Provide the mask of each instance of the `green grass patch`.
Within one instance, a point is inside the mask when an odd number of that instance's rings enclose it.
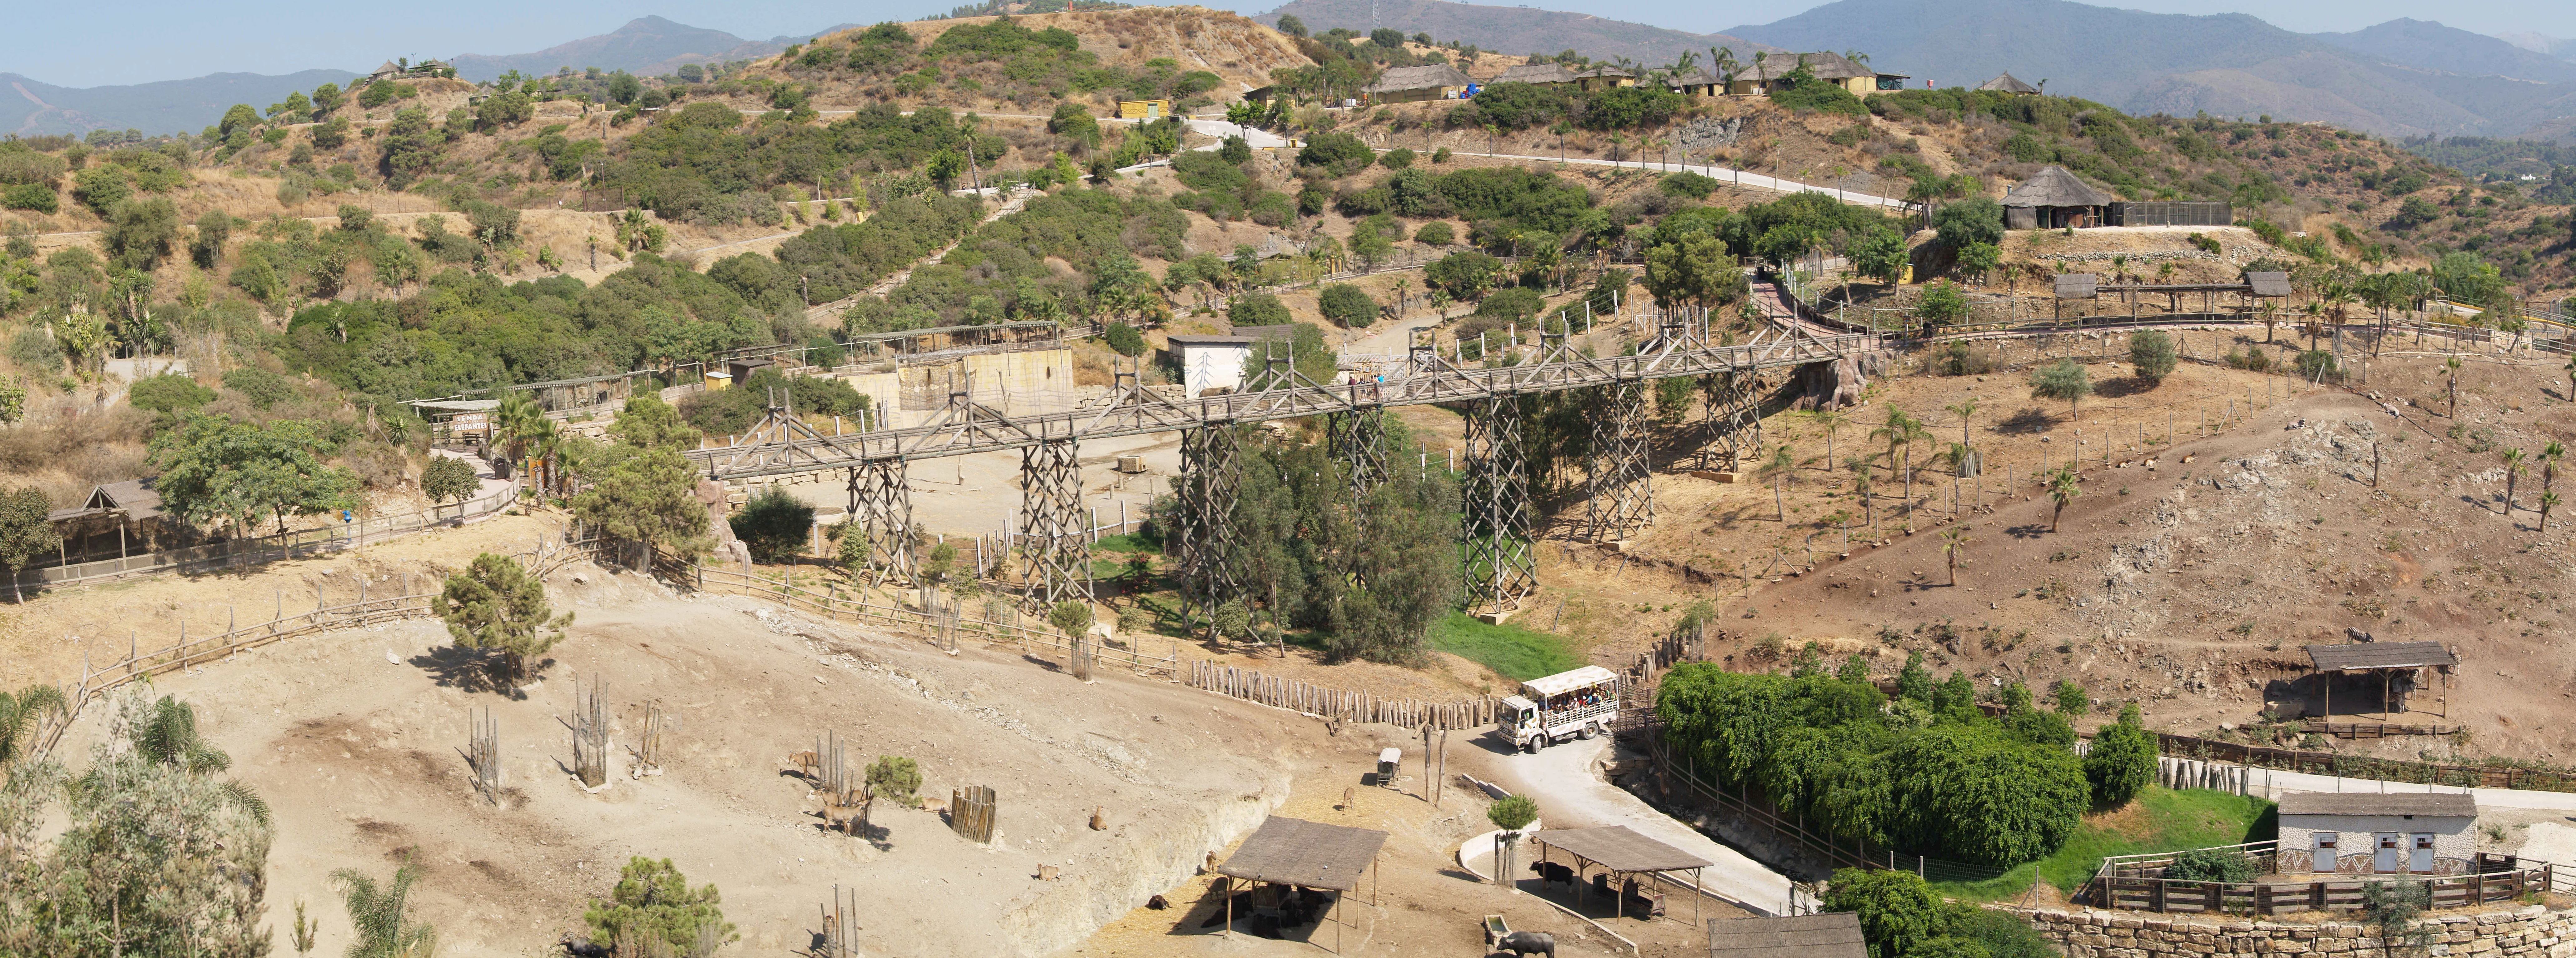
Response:
[[[2064,845],[2049,857],[2022,865],[1994,879],[1971,882],[1932,882],[1933,888],[1941,894],[1968,901],[1997,901],[2026,893],[2035,877],[2065,892],[2073,892],[2095,874],[2106,857],[2238,844],[2273,839],[2278,827],[2273,803],[2260,798],[2207,789],[2172,790],[2150,785],[2127,808],[2089,815]]]
[[[1163,552],[1158,545],[1136,534],[1131,533],[1103,537],[1094,544],[1093,548],[1104,551],[1159,555]]]
[[[1432,624],[1429,636],[1431,647],[1475,661],[1509,678],[1523,681],[1573,669],[1585,664],[1567,649],[1561,637],[1512,624],[1488,625],[1464,613],[1452,613]]]

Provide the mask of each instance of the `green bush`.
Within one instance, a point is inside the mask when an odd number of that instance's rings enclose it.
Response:
[[[917,794],[922,784],[922,777],[915,759],[898,756],[880,756],[865,772],[865,782],[872,797],[886,799],[900,805],[918,804]]]
[[[1515,286],[1495,292],[1478,303],[1475,316],[1507,324],[1516,323],[1527,326],[1545,306],[1544,299],[1536,290]]]
[[[1378,316],[1379,304],[1358,286],[1347,284],[1332,284],[1324,288],[1319,297],[1320,310],[1326,318],[1346,328],[1359,329],[1371,325]]]
[[[165,373],[137,380],[129,389],[128,402],[137,408],[162,413],[173,413],[197,408],[215,400],[215,392],[197,383],[191,376],[175,373]]]
[[[2173,863],[2166,870],[2163,877],[2176,880],[2239,883],[2252,882],[2259,872],[2253,861],[2239,851],[2231,849],[2193,849],[2177,853]]]
[[[1088,602],[1077,600],[1069,600],[1059,603],[1047,612],[1048,623],[1070,637],[1082,637],[1094,622],[1094,612]]]
[[[1337,179],[1358,172],[1375,161],[1375,152],[1355,135],[1333,132],[1312,136],[1297,155],[1296,163],[1303,169]]]
[[[59,211],[59,202],[56,190],[49,185],[34,183],[10,185],[0,192],[0,206],[8,209],[23,210],[45,214],[53,214]]]
[[[1534,800],[1525,795],[1510,795],[1493,803],[1487,810],[1488,820],[1500,830],[1518,830],[1538,819],[1539,810]]]
[[[1979,196],[1942,205],[1933,214],[1933,225],[1940,239],[1954,250],[1963,249],[1971,243],[2000,244],[2005,233],[2003,210],[2000,203],[1988,197]]]
[[[1776,90],[1768,97],[1771,103],[1793,110],[1807,109],[1856,117],[1866,117],[1870,111],[1858,96],[1836,84],[1816,79],[1811,74],[1800,80],[1799,75],[1805,72],[1803,67],[1786,78],[1792,85],[1784,90]]]
[[[2327,376],[2333,376],[2341,371],[2332,351],[2321,349],[2302,351],[2295,359],[2294,367],[2300,376],[2312,379]]]
[[[1721,182],[1713,178],[1693,172],[1684,171],[1666,175],[1660,182],[1660,189],[1667,194],[1695,199],[1705,199],[1720,186]]]
[[[1867,870],[1848,868],[1834,872],[1823,903],[1825,911],[1856,913],[1872,953],[1883,958],[1911,955],[1918,944],[1941,936],[1949,924],[1949,911],[1941,897],[1933,893],[1922,877],[1902,870]]]
[[[1231,325],[1238,327],[1279,325],[1292,322],[1293,318],[1287,307],[1274,296],[1267,293],[1252,293],[1238,299],[1228,308],[1228,319]]]
[[[2154,780],[2158,755],[2157,739],[2143,727],[2140,715],[2134,704],[2123,709],[2118,721],[2098,731],[2083,763],[2093,802],[2098,807],[2114,807],[2125,804]]]
[[[1380,165],[1392,170],[1401,170],[1409,168],[1416,160],[1417,154],[1409,148],[1394,148],[1379,156],[1377,161]]]
[[[772,485],[751,499],[730,520],[735,536],[746,544],[755,561],[766,563],[790,562],[803,553],[809,542],[815,509],[788,493],[782,486]]]
[[[1455,241],[1454,227],[1448,221],[1434,221],[1425,224],[1415,233],[1414,240],[1425,245],[1438,246],[1447,246]]]
[[[1131,357],[1139,356],[1148,350],[1149,345],[1141,332],[1127,323],[1115,322],[1107,325],[1103,334],[1103,342],[1120,355]]]
[[[2178,352],[2172,336],[2161,330],[2142,330],[2133,333],[2129,338],[2130,361],[2136,377],[2152,384],[2159,383],[2173,372],[2178,364]]]

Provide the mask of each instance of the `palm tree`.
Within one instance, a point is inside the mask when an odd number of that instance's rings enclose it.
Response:
[[[1870,62],[1870,57],[1867,53],[1854,49],[1844,51],[1844,57],[1857,64],[1866,65]]]
[[[1757,473],[1770,478],[1775,484],[1775,504],[1781,521],[1785,523],[1785,482],[1795,470],[1795,461],[1789,445],[1784,443],[1775,449],[1757,470]]]
[[[334,871],[330,878],[342,889],[356,938],[346,953],[349,958],[431,958],[438,948],[435,927],[411,920],[409,895],[420,871],[407,855],[388,883],[380,887],[372,877],[349,867]]]
[[[62,715],[67,711],[67,704],[61,692],[53,686],[37,684],[27,686],[14,695],[0,692],[0,771],[4,771],[24,757],[22,744],[36,734],[45,714]]]
[[[1941,548],[1948,563],[1949,585],[1956,587],[1956,570],[1960,562],[1959,554],[1971,540],[1966,534],[1971,527],[1965,526],[1958,526],[1943,533]]]
[[[2554,507],[2560,503],[2561,499],[2553,492],[2544,491],[2539,500],[2540,504],[2539,515],[2539,530],[2545,532],[2547,519]]]
[[[2457,355],[2446,357],[2444,364],[2449,376],[2448,388],[2449,402],[2448,417],[2456,419],[2459,372],[2462,367],[2462,361]]]
[[[1925,429],[1920,421],[1891,405],[1888,409],[1886,425],[1872,433],[1873,438],[1885,438],[1889,447],[1889,456],[1895,459],[1902,448],[1901,473],[1904,484],[1904,494],[1909,514],[1912,500],[1910,486],[1912,472],[1910,453],[1912,442],[1930,437],[1929,431]]]
[[[2509,516],[2514,507],[2518,476],[2526,470],[2523,464],[2526,454],[2522,449],[2512,448],[2504,451],[2502,457],[2506,467],[2507,493],[2505,504],[2505,513]]]
[[[1971,418],[1980,404],[1973,396],[1961,402],[1945,406],[1944,410],[1960,417],[1962,434],[1961,445],[1973,448],[1970,439]]]
[[[2050,532],[2056,532],[2064,508],[2081,494],[2080,484],[2074,465],[2070,463],[2051,474],[2048,487],[2054,505]]]
[[[1854,494],[1863,504],[1866,516],[1871,528],[1875,530],[1874,495],[1870,467],[1870,457],[1862,454],[1846,458],[1845,465],[1854,475]]]
[[[1731,92],[1731,85],[1736,75],[1741,71],[1743,64],[1734,56],[1731,47],[1711,47],[1710,69],[1719,76],[1722,84],[1721,93]]]
[[[539,428],[538,423],[545,421],[544,410],[532,394],[514,391],[505,395],[494,412],[492,421],[495,441],[503,448],[503,457],[515,465],[514,475],[524,471],[522,459],[526,453],[528,442]]]
[[[1824,427],[1828,444],[1826,463],[1828,472],[1832,472],[1836,461],[1834,449],[1834,438],[1838,429],[1849,423],[1850,417],[1848,413],[1839,409],[1820,409],[1806,414],[1811,420]]]
[[[2555,462],[2565,454],[2566,449],[2560,442],[2553,440],[2544,447],[2541,456],[2544,486],[2544,492],[2549,491],[2554,483],[2554,472]]]

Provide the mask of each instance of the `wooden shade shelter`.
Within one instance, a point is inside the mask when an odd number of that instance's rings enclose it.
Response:
[[[1215,871],[1232,879],[1331,890],[1348,894],[1356,890],[1362,873],[1374,874],[1375,863],[1388,834],[1384,831],[1346,827],[1270,815]],[[1224,890],[1227,911],[1226,928],[1231,935],[1233,916],[1231,887]],[[1336,924],[1335,952],[1339,951],[1338,895],[1330,913]]]
[[[2309,645],[2304,647],[2311,660],[2313,673],[2318,675],[2324,698],[2323,718],[2331,724],[2331,684],[2334,675],[2377,674],[2382,680],[2382,715],[2390,715],[2397,700],[2393,693],[2393,677],[2402,672],[2412,681],[2422,668],[2434,668],[2442,677],[2442,717],[2447,717],[2448,674],[2459,663],[2455,655],[2438,642],[2384,643],[2373,642],[2330,645]]]
[[[1547,860],[1548,849],[1563,850],[1577,859],[1576,882],[1579,903],[1582,895],[1582,874],[1586,866],[1596,865],[1616,875],[1658,874],[1689,871],[1695,890],[1699,885],[1700,871],[1712,863],[1693,854],[1637,832],[1623,825],[1591,828],[1544,830],[1532,836],[1542,850],[1542,863]],[[1614,892],[1614,917],[1623,917],[1627,894],[1624,887]],[[1699,924],[1699,895],[1694,895],[1693,925]]]
[[[2292,292],[2287,272],[2248,272],[2241,283],[2171,284],[2102,284],[2096,274],[2084,273],[2061,274],[2053,277],[2053,296],[2059,309],[2058,318],[2062,319],[2062,306],[2064,300],[2095,300],[2105,293],[2115,294],[2130,307],[2130,315],[2135,316],[2137,297],[2141,294],[2162,294],[2169,296],[2169,312],[2180,314],[2179,297],[2186,294],[2199,294],[2203,301],[2203,313],[2218,313],[2217,296],[2235,296],[2236,302],[2228,304],[2231,311],[2241,313],[2253,311],[2259,300],[2285,298]]]
[[[2114,196],[2086,184],[2063,167],[2051,165],[2007,191],[2002,199],[2007,229],[2051,229],[2065,227],[2081,228],[2102,225],[2104,209],[2117,200]]]
[[[1868,958],[1868,947],[1856,912],[1833,912],[1812,915],[1708,921],[1710,958]]]

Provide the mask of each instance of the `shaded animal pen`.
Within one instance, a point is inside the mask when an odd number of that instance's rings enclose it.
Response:
[[[2202,881],[2164,877],[2179,853],[2109,857],[2077,897],[2095,908],[2193,914],[2273,914],[2314,911],[2356,910],[2364,908],[2370,885],[2403,881],[2424,884],[2431,909],[2519,902],[2530,896],[2566,890],[2570,877],[2560,865],[2478,853],[2468,875],[2422,879],[2391,874],[2364,880],[2249,882]],[[2214,849],[2243,855],[2258,873],[2270,873],[2274,868],[2278,847],[2271,841]]]

